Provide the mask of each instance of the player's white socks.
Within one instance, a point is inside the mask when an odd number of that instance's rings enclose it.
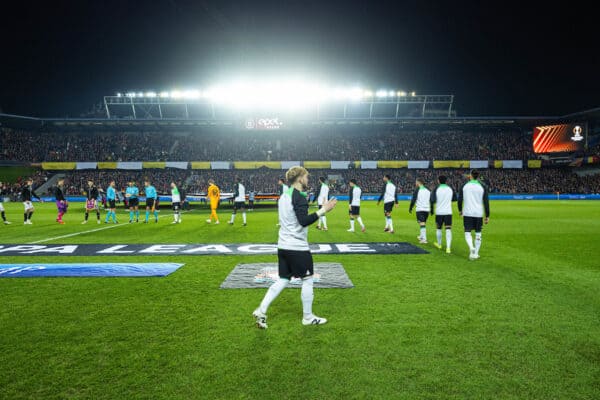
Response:
[[[389,224],[388,226],[391,231],[395,230],[393,228],[393,224],[392,219],[393,218],[389,217],[388,216]]]
[[[326,216],[322,216],[323,226],[324,229],[328,229],[327,226],[327,218]]]
[[[233,223],[235,218],[236,214],[232,214],[231,218],[230,223]]]
[[[389,217],[385,217],[386,222],[385,227],[385,228],[389,228],[390,220],[390,218]]]
[[[359,217],[361,216],[357,217],[357,220],[359,224],[362,227],[360,228],[364,228],[364,225],[361,217]]]
[[[452,237],[452,233],[451,229],[446,229],[446,245],[447,249],[450,249],[451,247]],[[440,233],[440,245],[441,243],[441,231]]]
[[[286,279],[280,278],[274,283],[270,286],[261,303],[259,307],[260,312],[266,314],[269,306],[277,297],[281,292],[287,285],[289,281]]]
[[[470,251],[472,252],[474,251],[473,240],[471,233],[472,232],[465,232],[465,239],[468,245]]]
[[[426,240],[426,228],[425,226],[421,226],[420,229],[420,236],[421,240]]]
[[[480,232],[476,232],[475,235],[475,253],[478,254],[481,246],[482,237],[482,233]]]
[[[442,243],[442,231],[441,229],[437,229],[436,232],[436,236],[437,242],[441,247]]]
[[[243,219],[243,223],[246,224],[246,212],[243,212],[242,215]]]
[[[313,284],[313,278],[312,276],[302,280],[301,298],[303,307],[303,315],[306,320],[312,316],[312,305],[314,297]]]
[[[353,230],[354,230],[355,224],[355,223],[354,219],[350,219],[350,229]]]

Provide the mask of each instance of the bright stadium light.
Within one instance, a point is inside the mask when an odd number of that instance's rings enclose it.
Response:
[[[369,90],[365,90],[363,93],[363,97],[369,97],[367,98],[373,97],[373,92]]]
[[[158,95],[154,92],[146,92],[145,96],[149,98],[154,98]]]
[[[388,94],[389,97],[394,97],[396,94],[396,92],[394,91],[389,91]]]
[[[378,90],[376,93],[376,97],[380,98],[387,97],[388,93],[388,91],[384,90]]]
[[[122,94],[119,92],[117,92],[116,96],[117,94],[117,97],[122,97]]]
[[[135,98],[136,96],[137,95],[133,92],[128,92],[126,95],[126,97]]]
[[[399,91],[398,94],[399,97],[404,97],[408,94],[404,91]]]
[[[411,96],[414,97],[416,96],[416,92],[414,90],[412,93],[411,91]]]
[[[165,91],[161,92],[159,96],[162,98],[166,98],[170,97],[170,93]]]

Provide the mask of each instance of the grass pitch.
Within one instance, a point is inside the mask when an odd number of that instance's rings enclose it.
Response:
[[[452,256],[427,245],[428,255],[315,255],[315,261],[334,261],[342,263],[356,288],[315,290],[314,312],[329,319],[327,326],[302,327],[300,292],[286,289],[269,309],[269,330],[255,329],[251,313],[265,294],[264,290],[220,290],[219,285],[239,262],[276,262],[273,256],[8,257],[0,255],[1,263],[53,262],[168,261],[186,265],[166,278],[0,278],[0,399],[88,398],[92,399],[305,398],[381,398],[385,399],[480,398],[594,399],[600,397],[600,248],[596,239],[600,218],[600,205],[595,202],[496,201],[491,203],[492,219],[484,229],[481,259],[470,263],[460,220],[456,215]],[[159,223],[127,225],[128,214],[119,211],[120,226],[95,225],[93,214],[88,225],[81,225],[83,204],[72,204],[62,226],[55,224],[54,204],[37,205],[32,227],[22,225],[22,204],[5,204],[11,225],[0,225],[0,244],[41,242],[45,244],[96,243],[211,243],[276,242],[276,210],[258,210],[248,213],[248,227],[242,227],[240,215],[233,227],[226,224],[230,211],[220,211],[221,225],[206,225],[206,208],[183,214],[183,224],[171,225],[170,211],[164,210]],[[328,216],[329,232],[310,230],[310,242],[415,241],[418,231],[414,215],[407,214],[407,202],[394,210],[395,235],[383,234],[382,208],[365,202],[361,210],[368,232],[348,233],[347,203],[342,203]],[[430,219],[427,230],[430,243],[435,239],[435,227]]]

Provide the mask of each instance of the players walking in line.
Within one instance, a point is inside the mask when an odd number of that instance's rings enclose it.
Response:
[[[82,224],[86,224],[88,220],[90,211],[95,210],[97,219],[97,224],[100,224],[100,213],[98,203],[99,192],[97,188],[93,183],[93,181],[89,180],[88,185],[86,196],[85,218]]]
[[[118,224],[116,217],[116,199],[115,180],[110,181],[110,182],[106,192],[106,198],[108,205],[109,210],[106,215],[105,224],[109,223],[111,216],[114,224]]]
[[[128,199],[128,204],[130,212],[129,213],[129,223],[132,223],[135,214],[135,221],[139,223],[139,190],[134,181],[129,182],[124,196]]]
[[[479,176],[479,171],[473,170],[469,175],[470,180],[464,184],[462,188],[459,192],[458,201],[458,209],[461,216],[463,216],[464,221],[465,239],[470,250],[469,260],[474,260],[480,258],[479,253],[482,240],[482,229],[483,223],[488,224],[490,212],[488,193],[487,187],[478,180]],[[475,230],[475,243],[473,243],[472,231]],[[483,217],[485,211],[485,220]]]
[[[32,225],[31,218],[35,210],[31,199],[35,198],[43,202],[40,198],[35,192],[32,187],[34,181],[30,178],[26,180],[26,184],[23,188],[21,194],[21,198],[23,202],[24,208],[24,224],[28,225]]]
[[[349,205],[350,225],[350,229],[348,229],[348,232],[355,232],[355,219],[361,227],[361,231],[365,233],[365,227],[362,220],[360,216],[360,206],[362,190],[357,184],[355,179],[351,179],[349,182],[350,189],[349,196]]]
[[[181,198],[179,190],[175,182],[171,182],[171,201],[174,214],[173,215],[174,219],[173,224],[181,223],[180,209],[181,207]]]
[[[246,221],[245,190],[245,186],[241,182],[240,178],[236,176],[235,180],[234,199],[234,207],[231,219],[228,223],[231,225],[233,225],[238,208],[242,210],[243,226],[247,225]]]
[[[326,183],[326,177],[319,177],[319,182],[320,184],[319,191],[316,197],[318,206],[319,210],[325,202],[329,200],[329,187]],[[328,230],[327,223],[327,218],[324,213],[319,219],[318,226],[317,224],[317,229],[326,231]]]
[[[431,195],[431,213],[435,212],[436,232],[436,241],[433,245],[439,249],[442,249],[442,227],[445,227],[446,245],[446,253],[451,255],[452,231],[452,202],[456,200],[456,195],[453,189],[446,184],[447,180],[447,176],[441,175],[438,178],[439,185],[435,188]]]
[[[60,224],[64,224],[62,217],[67,211],[68,203],[64,195],[64,190],[63,192],[64,184],[64,179],[60,178],[57,183],[57,187],[54,190],[54,194],[57,208],[58,212],[56,222]]]
[[[2,182],[0,182],[0,214],[5,225],[11,224],[11,222],[7,220],[5,213],[5,210],[3,204],[3,197],[4,193],[2,191]]]
[[[377,204],[378,206],[383,199],[384,205],[384,213],[386,221],[384,232],[394,233],[393,223],[391,215],[394,205],[398,206],[398,203],[396,191],[396,187],[391,181],[391,176],[386,174],[383,178],[384,184],[381,195],[378,200]]]
[[[423,181],[421,178],[417,178],[415,184],[416,187],[409,206],[409,213],[411,213],[416,204],[416,215],[417,221],[420,227],[420,232],[417,238],[421,244],[427,244],[426,227],[426,223],[431,210],[430,198],[431,194],[429,190],[425,186]]]
[[[302,278],[301,298],[303,307],[302,325],[322,325],[328,321],[313,314],[312,305],[314,297],[313,288],[313,261],[307,238],[308,232],[308,226],[315,222],[323,215],[335,207],[337,200],[333,198],[324,202],[316,213],[308,214],[309,205],[305,193],[308,186],[308,171],[302,167],[298,166],[289,169],[285,176],[292,187],[283,193],[278,202],[278,210],[280,227],[279,231],[278,248],[279,279],[271,285],[259,306],[253,313],[257,328],[267,329],[267,312],[270,305],[286,286],[292,277]]]
[[[144,182],[145,189],[146,203],[146,208],[145,219],[144,223],[148,223],[149,218],[151,212],[155,219],[155,223],[158,223],[158,196],[155,187],[151,185],[149,179]]]
[[[208,179],[209,187],[208,185],[207,195],[209,199],[211,213],[209,218],[205,221],[210,224],[214,218],[215,224],[219,224],[219,220],[216,212],[220,201],[220,191],[218,187],[215,183],[213,179]]]

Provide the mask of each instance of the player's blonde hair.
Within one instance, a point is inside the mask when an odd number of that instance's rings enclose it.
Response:
[[[289,169],[286,173],[286,179],[290,185],[293,185],[297,180],[299,178],[310,173],[303,167],[299,166],[294,166]]]

